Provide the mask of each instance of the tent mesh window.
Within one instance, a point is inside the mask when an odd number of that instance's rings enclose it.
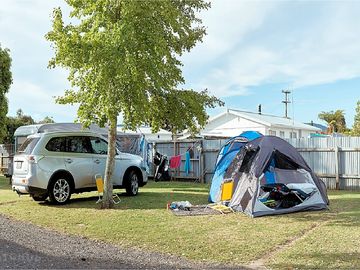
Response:
[[[279,151],[275,151],[274,156],[275,164],[275,168],[283,169],[288,170],[295,170],[299,169],[299,168],[298,164],[297,164],[288,157],[280,152]]]
[[[241,172],[249,173],[250,169],[254,159],[255,158],[258,151],[258,149],[248,149],[246,152],[239,170]]]

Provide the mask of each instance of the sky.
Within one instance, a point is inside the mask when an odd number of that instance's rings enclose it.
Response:
[[[317,117],[320,112],[340,109],[344,110],[348,126],[352,125],[357,101],[360,100],[359,88],[360,84],[360,1],[261,1],[217,0],[212,2],[212,7],[199,15],[207,29],[207,36],[190,52],[181,57],[186,84],[179,87],[197,90],[207,89],[225,102],[225,107],[209,110],[210,117],[228,108],[251,111],[256,111],[260,103],[263,113],[283,116],[284,110],[282,89],[292,90],[288,114],[296,120],[303,122],[321,122]],[[14,115],[19,108],[38,121],[49,115],[57,122],[70,122],[75,121],[77,106],[55,104],[54,97],[62,95],[69,86],[66,69],[47,69],[48,61],[55,54],[43,36],[51,29],[51,14],[54,7],[61,6],[65,13],[70,10],[62,0],[0,0],[0,46],[11,49],[13,82],[8,95],[9,103],[9,115]]]

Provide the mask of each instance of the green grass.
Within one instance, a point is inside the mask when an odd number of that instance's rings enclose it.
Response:
[[[148,250],[179,255],[196,260],[203,260],[245,265],[268,254],[272,254],[265,263],[272,268],[354,268],[360,265],[360,192],[330,192],[331,211],[307,212],[252,219],[240,213],[225,215],[179,217],[166,210],[166,202],[188,200],[194,204],[206,204],[208,195],[208,185],[175,182],[159,183],[152,182],[140,190],[139,196],[133,197],[120,196],[122,202],[112,210],[100,210],[96,204],[97,197],[95,192],[74,195],[71,203],[65,206],[52,206],[47,203],[36,203],[26,196],[18,198],[16,194],[10,191],[7,181],[0,176],[0,212],[8,216],[67,233],[81,235],[94,239],[99,239],[128,247],[137,247]],[[277,251],[282,245],[300,237],[302,238],[283,250]],[[305,233],[312,227],[316,228],[310,233]]]

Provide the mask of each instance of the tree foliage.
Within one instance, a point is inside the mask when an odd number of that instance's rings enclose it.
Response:
[[[18,109],[15,117],[6,117],[6,134],[2,142],[6,144],[10,144],[14,143],[14,133],[17,128],[21,126],[35,124],[35,122],[33,118],[29,115],[25,115],[21,109]]]
[[[5,120],[5,135],[1,141],[0,139],[0,143],[9,144],[10,144],[14,143],[14,134],[17,128],[21,126],[37,124],[54,123],[54,121],[51,117],[47,116],[42,120],[38,122],[34,121],[34,119],[29,115],[24,114],[24,113],[22,109],[18,109],[16,113],[16,116],[7,116]]]
[[[109,181],[113,164],[115,142],[112,138],[117,124],[117,116],[122,112],[124,129],[134,129],[143,124],[149,124],[154,132],[164,127],[174,132],[180,131],[186,128],[193,132],[206,124],[207,116],[205,108],[223,104],[220,100],[213,96],[209,96],[208,91],[197,92],[191,89],[179,89],[179,85],[184,84],[185,80],[182,75],[180,56],[186,51],[190,51],[205,34],[205,28],[196,13],[209,8],[210,4],[200,0],[185,1],[181,0],[136,1],[126,0],[99,0],[95,1],[79,0],[67,0],[68,5],[73,9],[70,15],[78,24],[65,24],[61,8],[54,9],[52,29],[45,37],[51,41],[55,51],[55,57],[49,61],[49,67],[61,66],[68,69],[72,89],[67,90],[64,96],[57,99],[58,103],[67,104],[79,103],[78,119],[86,125],[95,122],[101,125],[108,124],[110,128],[109,154],[106,168],[104,201],[109,198],[108,192],[111,188]]]
[[[323,112],[325,111],[322,112],[318,115],[319,119],[323,120],[328,123],[328,132],[330,133],[337,132],[342,133],[346,131],[347,131],[345,116],[345,114],[343,110],[335,110],[337,111]]]
[[[353,127],[351,133],[351,135],[358,136],[360,136],[360,101],[358,101],[357,104],[356,109],[356,113],[354,119]]]
[[[6,97],[7,92],[8,93],[10,86],[12,83],[11,62],[10,51],[7,49],[2,49],[0,45],[0,141],[3,141],[5,136],[6,136],[6,117],[8,110],[8,101]]]
[[[38,124],[42,124],[55,123],[55,122],[52,117],[47,116],[45,117],[44,118],[44,119],[38,122]]]

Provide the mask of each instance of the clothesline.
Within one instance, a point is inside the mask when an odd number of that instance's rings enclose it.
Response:
[[[190,150],[192,150],[198,143],[199,142],[195,142],[192,146],[188,148],[186,152],[178,155],[172,156],[170,159],[170,168],[175,169],[180,167],[181,165],[181,158],[184,154],[185,156],[185,164],[184,168],[186,175],[188,175],[191,169],[191,165],[190,158],[191,160]]]
[[[184,153],[175,155],[176,156],[181,156],[186,155],[186,154],[189,150],[194,149],[197,144],[199,144],[199,142],[196,142],[192,145],[194,146],[189,147]]]

